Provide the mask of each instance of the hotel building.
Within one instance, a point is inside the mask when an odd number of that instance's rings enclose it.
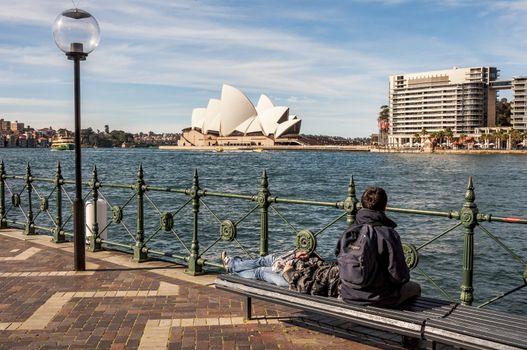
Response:
[[[495,112],[496,90],[510,88],[510,81],[506,82],[497,81],[499,73],[498,69],[494,67],[470,67],[390,76],[389,85],[389,105],[390,109],[389,122],[388,145],[398,145],[417,142],[415,134],[420,134],[424,128],[429,133],[443,130],[450,128],[455,135],[472,133],[475,128],[494,126],[496,118]]]
[[[527,77],[514,77],[512,81],[512,87],[513,99],[511,107],[511,119],[512,125],[514,129],[523,130],[527,130]]]

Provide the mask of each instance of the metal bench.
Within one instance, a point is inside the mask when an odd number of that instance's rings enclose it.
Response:
[[[430,340],[452,345],[457,347],[479,349],[527,349],[527,317],[468,306],[458,305],[446,318],[432,319],[427,321],[425,329],[425,338]]]
[[[527,349],[527,317],[514,315],[462,305],[441,300],[424,297],[420,297],[396,309],[392,309],[348,304],[335,298],[307,295],[276,286],[262,281],[246,279],[236,276],[226,274],[218,276],[215,282],[215,288],[242,295],[245,299],[244,306],[244,319],[252,319],[252,298],[292,307],[302,310],[308,311],[376,329],[392,332],[407,337],[426,341],[433,348],[437,342],[467,349]]]

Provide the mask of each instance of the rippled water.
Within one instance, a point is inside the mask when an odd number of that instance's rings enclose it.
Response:
[[[194,169],[198,170],[201,188],[211,191],[256,194],[259,189],[261,172],[267,168],[270,189],[273,196],[334,202],[346,199],[350,175],[354,176],[358,197],[368,185],[384,186],[389,196],[389,206],[396,207],[446,211],[461,209],[469,176],[473,175],[478,211],[499,216],[526,216],[527,162],[526,156],[506,155],[384,154],[374,153],[322,152],[180,152],[151,149],[84,149],[83,154],[83,178],[87,181],[96,163],[101,182],[134,183],[139,162],[143,165],[147,184],[180,188],[190,188]],[[234,253],[244,253],[244,249],[253,255],[258,252],[259,214],[258,208],[238,225],[238,245],[221,241],[217,243],[219,219],[239,220],[255,206],[255,202],[206,197],[200,213],[205,223],[200,226],[200,251],[210,247],[203,257],[217,261],[218,252],[227,248]],[[522,275],[525,267],[509,255],[481,230],[476,230],[475,241],[474,281],[476,304],[523,284]],[[459,228],[420,251],[419,268],[454,297],[458,298],[462,272],[463,229]],[[270,209],[269,236],[271,251],[293,248],[295,236],[292,226],[297,230],[307,228],[314,232],[322,229],[341,214],[342,210],[302,205],[295,206],[276,204],[279,215]],[[156,232],[159,225],[158,211],[173,211],[183,207],[174,223],[180,239],[164,232],[157,233],[150,243],[157,248],[186,254],[191,231],[188,220],[192,209],[184,205],[189,197],[175,194],[148,192],[149,201],[145,206],[147,236]],[[74,152],[53,152],[47,149],[0,149],[0,157],[4,160],[7,173],[21,175],[25,172],[25,163],[30,161],[33,175],[37,177],[53,177],[57,160],[61,161],[64,178],[73,180]],[[399,225],[398,230],[403,240],[418,246],[454,225],[458,222],[444,218],[388,213]],[[527,260],[526,225],[488,223],[483,225],[522,258]],[[346,226],[342,220],[320,234],[317,250],[325,257],[331,258],[334,245],[340,233]],[[519,313],[527,312],[527,287],[496,303],[493,307]],[[129,190],[114,190],[103,187],[102,193],[111,204],[121,204],[132,197]],[[134,231],[134,208],[125,209],[130,235],[124,228],[110,227],[110,238],[118,234],[130,238]],[[421,282],[427,295],[443,297],[417,269],[412,272],[413,278]],[[280,215],[290,223],[285,224]]]

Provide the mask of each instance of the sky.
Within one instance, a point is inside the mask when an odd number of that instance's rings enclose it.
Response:
[[[112,129],[139,132],[175,133],[190,125],[192,109],[207,106],[209,98],[220,98],[222,84],[229,84],[241,90],[256,104],[261,93],[269,96],[275,105],[286,106],[302,119],[302,133],[352,137],[365,137],[376,131],[376,120],[381,106],[388,103],[388,80],[390,75],[472,66],[497,66],[503,79],[527,74],[527,0],[248,0],[79,0],[0,0],[0,118],[22,122],[35,128],[52,127],[73,129],[73,65],[54,44],[51,28],[55,19],[63,10],[75,7],[88,11],[98,20],[101,32],[100,45],[81,65],[82,127],[103,130],[106,124]]]

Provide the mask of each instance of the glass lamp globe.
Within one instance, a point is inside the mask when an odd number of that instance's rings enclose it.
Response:
[[[98,46],[100,39],[100,30],[97,20],[89,13],[80,9],[74,8],[62,12],[56,19],[53,25],[53,34],[54,40],[59,49],[67,54],[82,54],[87,55],[91,52]]]

